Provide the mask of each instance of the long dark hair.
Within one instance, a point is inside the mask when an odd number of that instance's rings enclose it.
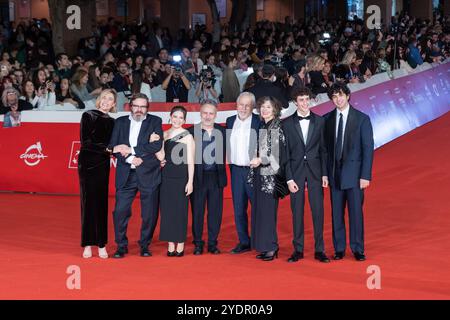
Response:
[[[132,78],[133,84],[132,82],[131,90],[132,94],[135,94],[140,93],[143,80],[142,73],[140,70],[136,70],[132,72]]]
[[[92,90],[94,90],[101,87],[100,81],[98,77],[96,76],[95,71],[98,67],[100,71],[100,69],[98,65],[96,64],[89,66],[89,70],[88,72],[89,76],[88,85],[91,89]]]
[[[35,71],[32,76],[32,81],[34,85],[36,90],[40,87],[46,84],[45,83],[40,83],[39,76],[39,72],[44,72],[45,75],[45,68],[43,67]]]

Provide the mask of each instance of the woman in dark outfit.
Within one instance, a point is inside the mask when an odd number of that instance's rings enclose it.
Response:
[[[171,257],[176,256],[181,258],[184,254],[184,243],[186,239],[188,222],[188,199],[193,190],[194,164],[195,144],[192,135],[182,127],[185,122],[187,113],[186,109],[181,106],[176,106],[171,110],[170,117],[172,127],[164,132],[164,142],[163,149],[156,155],[163,165],[162,174],[162,180],[160,188],[160,212],[161,216],[160,233],[160,241],[169,241],[167,255]]]
[[[256,251],[261,252],[256,257],[265,261],[270,261],[278,257],[277,219],[278,199],[274,194],[275,186],[275,176],[284,165],[285,153],[285,138],[282,130],[280,117],[281,113],[281,107],[278,101],[271,97],[262,97],[257,102],[257,107],[263,122],[261,126],[258,139],[259,150],[259,156],[251,160],[250,165],[251,168],[249,176],[248,182],[254,186],[254,197],[252,209],[252,233],[251,238],[252,246]]]
[[[107,89],[101,93],[96,102],[96,106],[97,110],[90,110],[83,113],[81,121],[80,130],[81,149],[78,159],[78,170],[80,182],[81,216],[82,233],[81,246],[84,247],[83,258],[90,258],[92,255],[91,246],[98,246],[99,250],[99,255],[102,259],[108,257],[105,246],[107,242],[108,191],[108,187],[110,166],[110,158],[111,150],[107,149],[111,136],[114,125],[114,119],[107,114],[115,111],[117,94],[114,89]],[[114,147],[114,151],[120,152],[126,150],[123,146]]]

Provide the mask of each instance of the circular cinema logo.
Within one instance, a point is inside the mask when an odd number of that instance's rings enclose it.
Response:
[[[25,153],[23,153],[20,157],[20,159],[23,159],[25,163],[29,166],[35,166],[39,164],[41,160],[42,160],[48,157],[49,156],[44,155],[42,151],[42,146],[40,142],[38,141],[37,143],[30,146],[26,149]]]

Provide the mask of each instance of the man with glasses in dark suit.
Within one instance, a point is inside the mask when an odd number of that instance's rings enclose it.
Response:
[[[148,247],[151,243],[158,216],[158,208],[159,186],[161,179],[160,162],[154,155],[162,149],[163,134],[161,118],[148,114],[148,97],[144,94],[135,94],[131,99],[131,115],[117,118],[113,131],[110,146],[121,144],[129,145],[129,149],[126,157],[120,153],[113,154],[117,159],[116,182],[116,202],[113,214],[114,221],[115,239],[118,246],[113,258],[123,258],[128,251],[128,239],[126,234],[129,220],[131,216],[131,207],[138,191],[140,192],[142,222],[141,227],[141,236],[139,242],[141,257],[148,257],[152,255]]]

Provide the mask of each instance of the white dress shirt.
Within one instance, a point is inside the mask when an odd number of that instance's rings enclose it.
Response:
[[[250,164],[249,149],[251,129],[252,116],[251,115],[243,121],[239,119],[239,116],[237,116],[233,126],[230,138],[230,153],[231,151],[230,160],[231,164],[239,166],[249,166]]]
[[[347,105],[347,106],[342,112],[338,109],[337,108],[336,117],[336,138],[335,142],[337,140],[339,123],[340,114],[342,113],[343,117],[343,127],[342,144],[342,148],[344,144],[344,139],[345,135],[346,125],[348,117],[349,111],[349,105]]]
[[[126,161],[127,163],[131,164],[131,168],[134,169],[136,168],[132,163],[135,157],[135,152],[133,148],[137,146],[138,138],[140,132],[141,126],[143,122],[146,118],[146,115],[142,121],[135,121],[131,115],[130,114],[129,118],[131,122],[130,124],[129,143],[131,147],[131,149],[132,155],[127,158]]]
[[[305,144],[306,146],[307,142],[308,132],[309,130],[310,120],[306,120],[306,119],[304,120],[299,120],[299,123],[301,127],[301,129],[303,136]],[[310,111],[306,116],[302,116],[297,110],[297,115],[300,117],[306,117],[311,115]]]
[[[310,122],[310,120],[299,120],[299,122],[303,136],[305,143],[306,146],[308,134]],[[309,111],[307,115],[303,116],[297,111],[297,115],[300,117],[306,117],[311,115],[311,113]],[[294,180],[288,180],[287,182],[288,184],[292,182],[294,182]],[[305,157],[306,159],[306,156]]]

